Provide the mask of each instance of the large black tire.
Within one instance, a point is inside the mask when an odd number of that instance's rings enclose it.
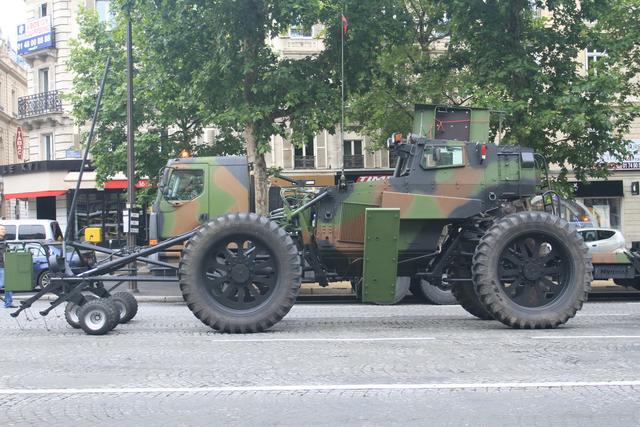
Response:
[[[180,267],[180,287],[185,301],[195,316],[205,324],[218,331],[230,333],[248,333],[264,331],[280,321],[293,306],[301,284],[301,261],[296,245],[288,234],[273,221],[255,214],[239,213],[218,218],[202,226],[189,241],[183,252]]]
[[[113,301],[109,299],[97,299],[88,302],[82,306],[78,312],[80,326],[85,333],[91,335],[104,335],[110,331],[118,324],[119,316],[118,310]]]
[[[574,227],[559,217],[543,212],[526,211],[509,215],[495,222],[481,239],[474,253],[472,271],[474,285],[482,303],[489,313],[503,323],[514,328],[553,328],[565,323],[580,310],[590,291],[593,269],[587,247]]]
[[[134,318],[137,313],[138,309],[138,303],[135,297],[129,292],[124,291],[115,293],[111,297],[119,310],[120,314],[120,318],[119,323],[122,324],[127,323]]]
[[[619,286],[626,287],[630,287],[635,289],[640,290],[640,279],[636,278],[634,279],[614,279],[614,283]]]
[[[452,305],[458,303],[449,286],[445,286],[443,283],[441,286],[432,285],[426,280],[419,277],[413,277],[410,288],[412,293],[419,298],[430,304],[439,305]]]
[[[476,292],[472,283],[453,283],[451,286],[452,293],[456,300],[467,312],[481,320],[493,320],[494,318],[485,308]]]

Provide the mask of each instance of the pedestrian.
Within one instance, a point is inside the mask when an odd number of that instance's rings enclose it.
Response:
[[[5,277],[4,259],[6,244],[5,240],[6,228],[2,225],[0,225],[0,289],[4,289],[4,275]],[[4,296],[4,307],[7,308],[18,308],[13,305],[13,293],[10,291],[5,291]]]

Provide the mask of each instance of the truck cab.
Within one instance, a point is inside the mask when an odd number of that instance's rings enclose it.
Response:
[[[149,225],[149,239],[151,244],[192,230],[211,219],[230,213],[250,212],[250,177],[248,159],[243,156],[226,156],[222,157],[179,158],[171,159],[163,170],[157,196],[152,208]]]

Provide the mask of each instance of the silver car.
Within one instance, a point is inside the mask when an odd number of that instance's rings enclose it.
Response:
[[[590,253],[610,253],[621,252],[626,249],[626,243],[624,237],[620,231],[614,229],[598,228],[583,228],[578,230],[589,249]]]

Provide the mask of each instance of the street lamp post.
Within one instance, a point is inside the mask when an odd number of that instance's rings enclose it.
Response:
[[[127,235],[127,244],[130,251],[136,246],[136,239],[137,225],[138,221],[137,212],[135,208],[135,162],[134,141],[133,78],[132,28],[131,15],[133,4],[133,0],[126,3],[127,13],[127,32],[126,36],[127,64],[127,175],[128,181],[126,211],[128,214],[124,220],[130,222],[126,225]],[[133,292],[138,292],[137,282],[131,281],[129,284],[129,290]],[[132,275],[136,275],[137,270],[137,266],[135,262],[129,265]]]

